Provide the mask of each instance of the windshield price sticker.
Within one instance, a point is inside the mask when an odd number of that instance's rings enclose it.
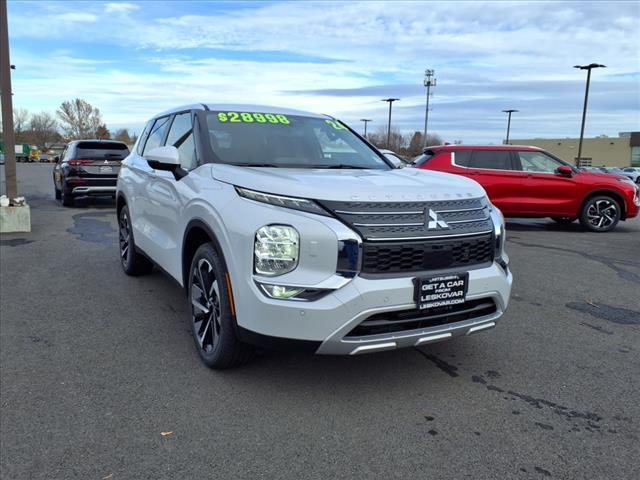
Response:
[[[336,130],[347,130],[347,128],[338,121],[332,120],[325,120],[325,124],[326,123]]]
[[[281,124],[288,125],[290,122],[286,115],[280,114],[263,113],[253,112],[219,112],[217,115],[219,122],[224,123],[258,123]]]
[[[450,275],[419,279],[415,279],[416,293],[416,302],[419,309],[424,309],[458,304],[464,303],[467,290],[468,273],[460,275]]]

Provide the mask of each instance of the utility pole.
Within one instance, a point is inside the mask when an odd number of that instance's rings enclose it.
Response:
[[[423,147],[426,148],[427,146],[428,118],[429,111],[430,89],[431,87],[435,87],[436,85],[435,71],[432,69],[426,69],[425,72],[424,85],[426,88],[426,100],[425,121],[424,128]]]
[[[387,149],[390,149],[390,134],[391,122],[392,104],[394,101],[398,101],[401,99],[397,98],[386,98],[388,99],[383,99],[380,101],[388,102],[389,104],[388,124],[387,145]]]
[[[9,49],[8,20],[7,22],[7,4],[6,0],[0,0],[0,94],[2,117],[3,137],[5,161],[5,177],[6,193],[11,203],[18,196],[17,189],[16,166],[12,100],[11,75],[12,64],[10,64]]]
[[[600,64],[592,63],[592,64],[580,66],[581,65],[576,65],[573,67],[582,70],[587,70],[587,76],[585,94],[583,110],[580,137],[579,141],[578,156],[576,162],[576,166],[580,166],[581,157],[586,115],[590,82],[591,70],[595,68],[604,68],[607,66]]]
[[[507,146],[509,143],[510,126],[512,113],[517,112],[519,111],[514,109],[510,109],[501,111],[508,114],[508,122],[505,145],[506,144]]]
[[[370,119],[360,119],[360,121],[364,122],[364,137],[366,140],[367,136],[367,123],[373,121]]]

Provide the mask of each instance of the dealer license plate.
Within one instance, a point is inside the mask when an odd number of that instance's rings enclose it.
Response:
[[[415,289],[415,298],[418,310],[464,303],[468,287],[468,273],[445,275],[423,278],[418,278],[414,279]]]

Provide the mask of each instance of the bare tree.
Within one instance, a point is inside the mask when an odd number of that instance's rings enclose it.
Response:
[[[17,142],[24,141],[24,133],[27,129],[29,121],[30,115],[29,111],[24,108],[15,108],[13,111],[14,131],[14,134]]]
[[[122,129],[116,130],[114,135],[114,139],[125,143],[129,145],[133,144],[134,142],[130,136],[128,129],[124,128]]]
[[[427,134],[427,141],[426,145],[429,146],[442,145],[443,143],[443,139],[437,134]]]
[[[29,135],[31,142],[39,146],[45,146],[46,143],[52,142],[58,140],[60,136],[57,130],[57,123],[55,117],[49,113],[44,111],[38,114],[33,114],[29,123],[29,128],[30,130]]]
[[[93,137],[102,123],[101,113],[98,108],[93,106],[84,100],[77,98],[70,101],[64,101],[56,113],[61,120],[63,129],[70,139],[80,139]]]
[[[423,135],[420,131],[415,131],[411,137],[410,141],[408,143],[407,156],[414,157],[418,155],[422,152],[423,148]]]
[[[400,130],[397,126],[392,125],[389,137],[389,142],[387,142],[388,132],[387,127],[381,126],[373,133],[368,136],[368,140],[378,148],[387,149],[397,152],[404,148],[407,143],[407,139],[402,134]]]

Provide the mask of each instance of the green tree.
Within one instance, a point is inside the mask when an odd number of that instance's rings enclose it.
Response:
[[[95,134],[96,138],[101,139],[109,139],[111,138],[111,134],[105,124],[100,124],[96,130]]]
[[[116,140],[126,143],[128,145],[134,143],[128,131],[129,130],[125,128],[121,128],[123,129],[116,130],[113,138]]]

